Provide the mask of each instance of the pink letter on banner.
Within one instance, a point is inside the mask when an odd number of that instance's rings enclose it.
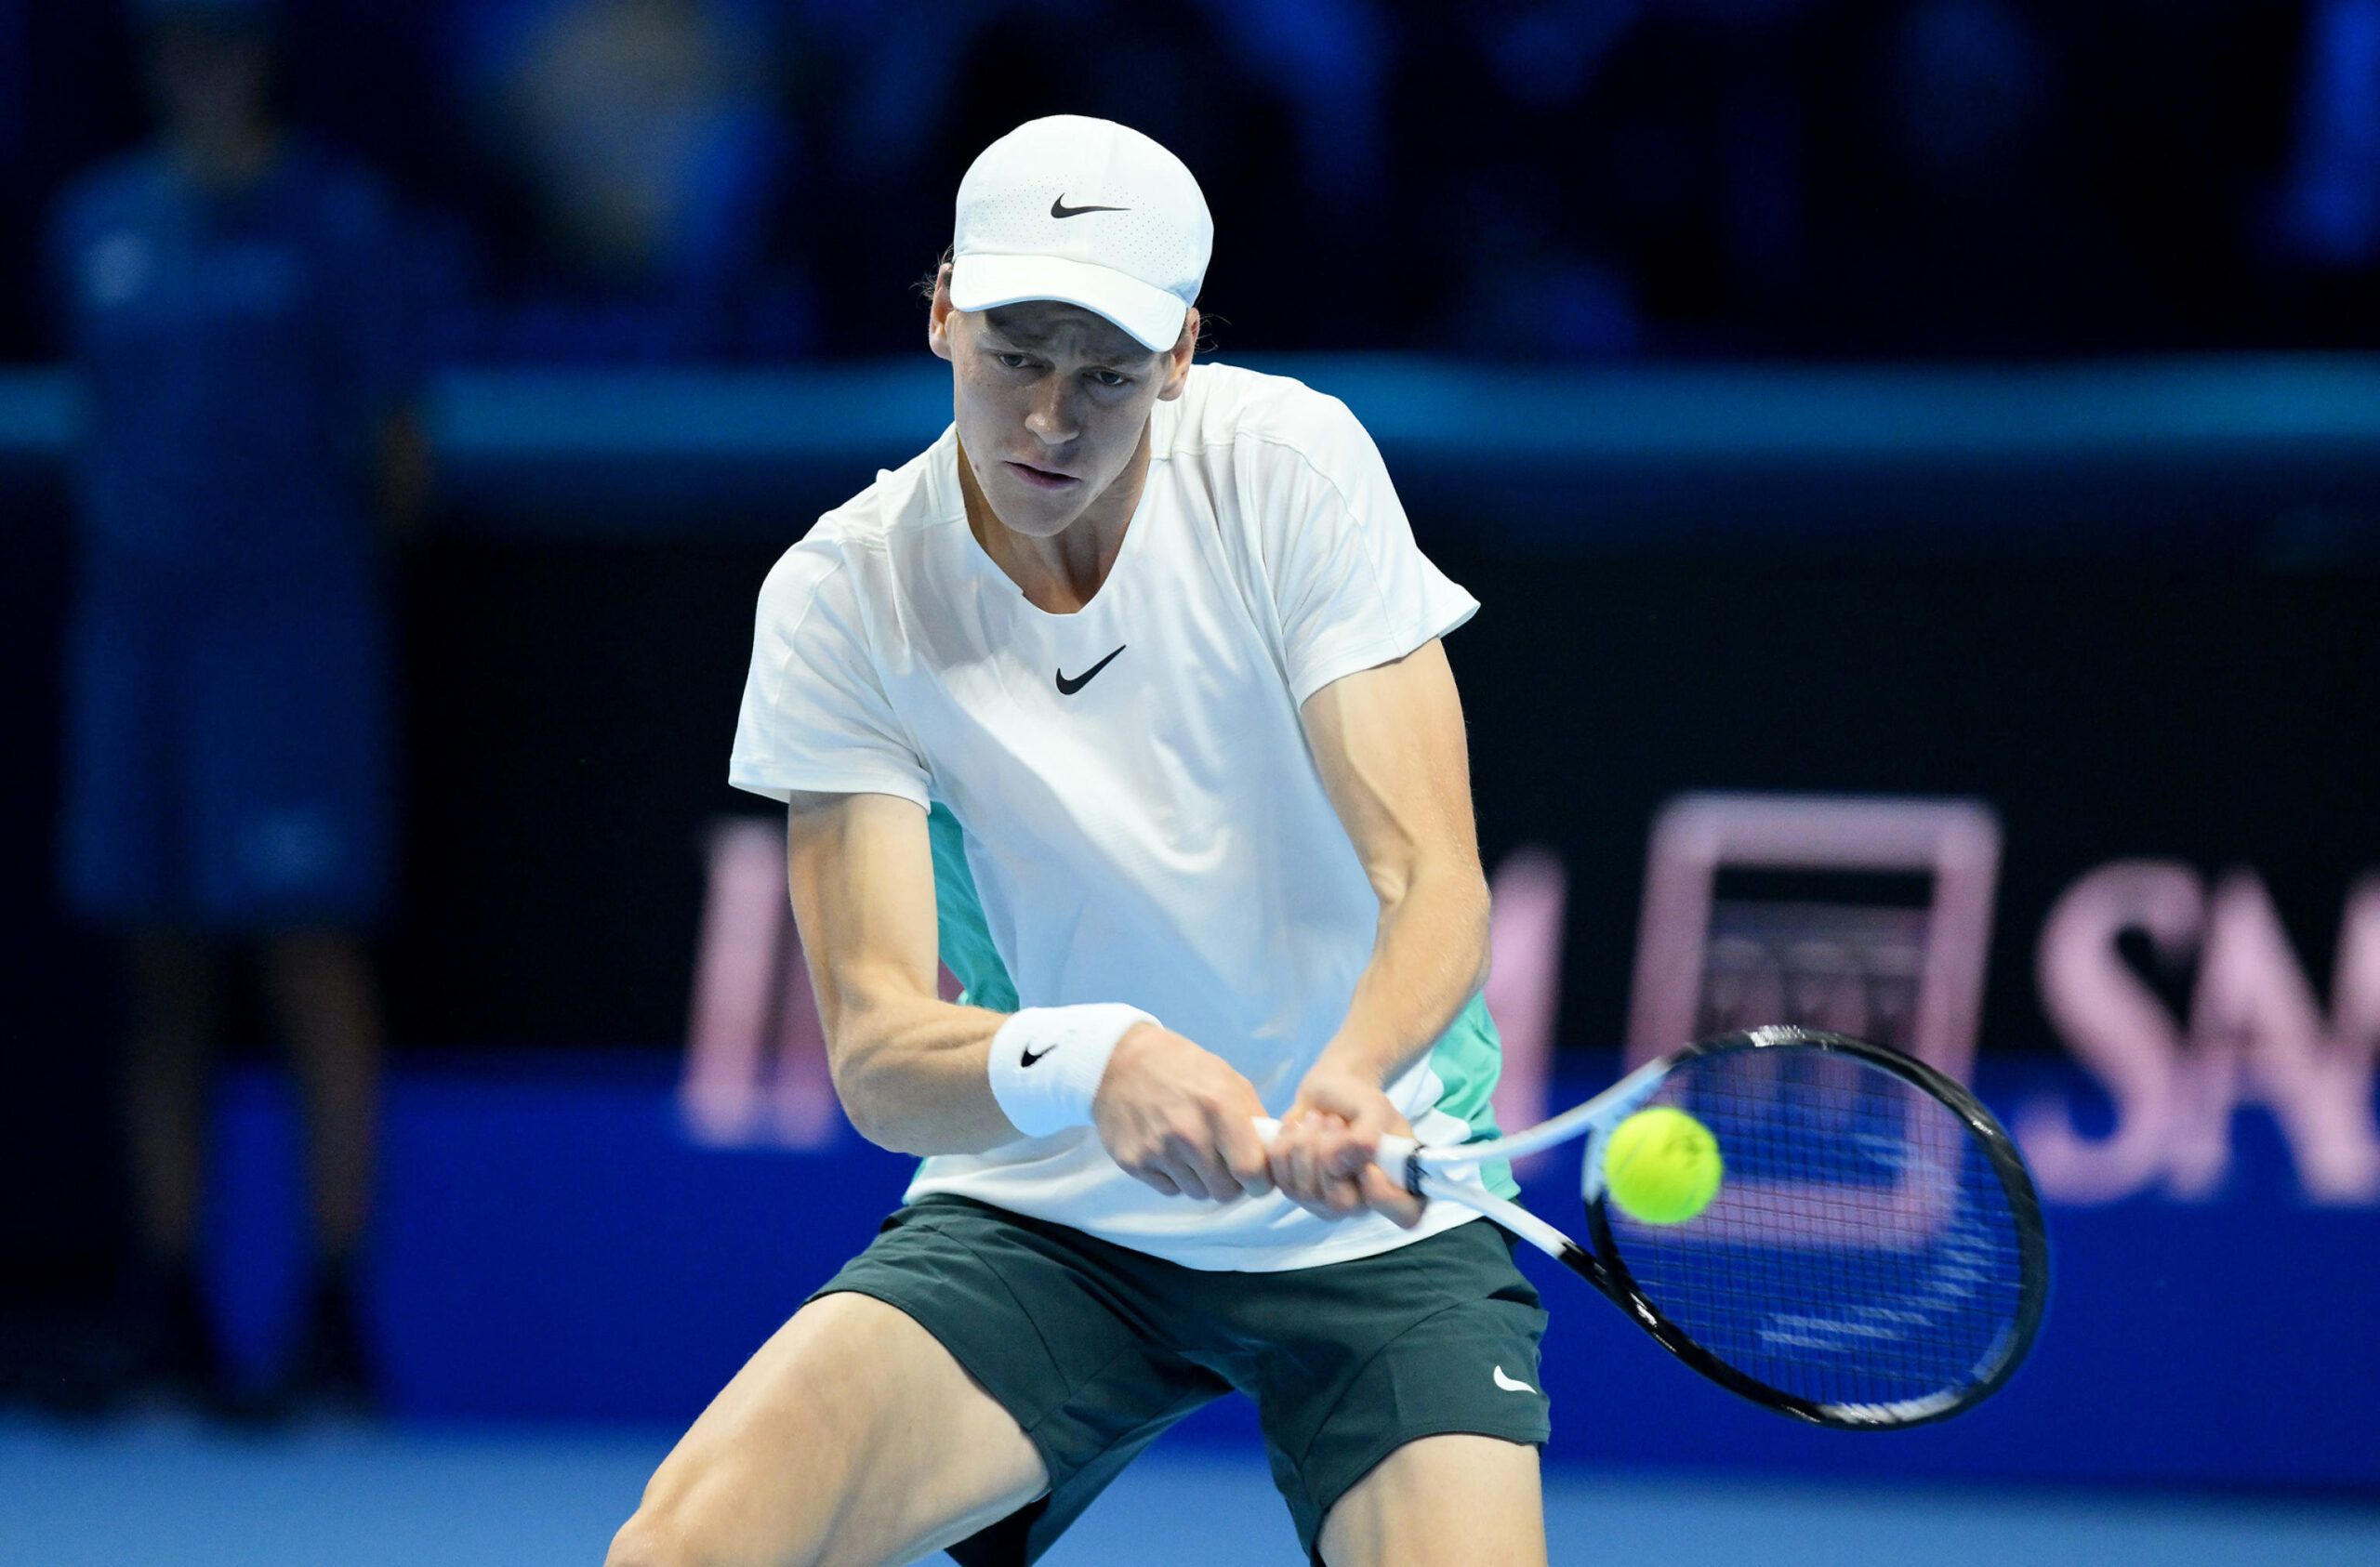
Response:
[[[2082,877],[2058,900],[2043,927],[2036,959],[2038,989],[2050,1021],[2109,1093],[2117,1111],[2114,1130],[2106,1139],[2086,1139],[2075,1128],[2065,1106],[2054,1100],[2030,1103],[2016,1122],[2019,1139],[2044,1197],[2074,1203],[2111,1202],[2141,1190],[2168,1172],[2188,1111],[2189,1065],[2182,1030],[2155,994],[2122,955],[2116,942],[2125,931],[2140,931],[2162,962],[2177,963],[2194,951],[2203,928],[2204,896],[2200,877],[2187,864],[2141,859],[2107,864]]]
[[[812,1150],[832,1144],[845,1123],[832,1081],[819,1010],[787,895],[786,828],[774,818],[752,817],[723,820],[712,829],[707,850],[707,891],[697,949],[681,1104],[689,1136],[701,1144],[721,1147],[778,1146]],[[959,994],[958,981],[945,968],[938,972],[938,994],[947,1001]]]
[[[2207,1107],[2193,1144],[2176,1150],[2175,1184],[2188,1196],[2213,1191],[2228,1160],[2230,1104],[2250,1097],[2268,1106],[2282,1126],[2307,1194],[2319,1203],[2360,1205],[2380,1200],[2380,1135],[2375,1135],[2373,1110],[2374,1018],[2356,1015],[2369,1002],[2375,942],[2380,942],[2373,884],[2368,879],[2350,895],[2342,928],[2334,1022],[2325,1018],[2263,885],[2252,873],[2235,872],[2222,879],[2210,901],[2206,941],[2192,1005],[2194,1054],[2207,1066],[2220,1065],[2218,1082],[2231,1091]]]
[[[2232,1117],[2241,1103],[2261,1102],[2275,1113],[2308,1196],[2320,1203],[2363,1205],[2380,1201],[2380,1136],[2373,1113],[2373,1050],[2380,1042],[2380,878],[2367,876],[2350,892],[2342,923],[2331,1015],[2326,1020],[2262,883],[2249,871],[2228,873],[2209,895],[2188,866],[2146,861],[2115,863],[2084,876],[2058,902],[2043,931],[2038,968],[2044,1007],[2071,1049],[2096,1075],[2115,1104],[2115,1126],[2105,1139],[2082,1138],[2066,1105],[2050,1099],[2028,1106],[2017,1126],[2043,1196],[2079,1204],[2117,1200],[2159,1184],[2182,1200],[2203,1200],[2219,1192],[2230,1166]],[[2186,1031],[2118,952],[2117,938],[2135,929],[2148,937],[2161,960],[2175,964],[2198,951],[2198,971]]]
[[[787,900],[785,828],[768,818],[723,821],[712,832],[708,855],[708,887],[697,951],[681,1106],[689,1134],[699,1143],[728,1147],[770,1144],[813,1149],[832,1141],[840,1125],[820,1022]]]
[[[1528,1127],[1547,1118],[1559,1001],[1567,883],[1563,864],[1550,850],[1530,845],[1513,851],[1492,877],[1490,929],[1491,970],[1484,994],[1502,1043],[1501,1073],[1492,1100],[1498,1126],[1507,1132]]]

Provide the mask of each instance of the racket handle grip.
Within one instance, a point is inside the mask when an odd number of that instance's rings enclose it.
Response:
[[[1395,1134],[1383,1134],[1375,1156],[1375,1162],[1402,1182],[1407,1180],[1411,1159],[1420,1147],[1414,1139]],[[1278,1134],[1281,1124],[1276,1118],[1260,1117],[1253,1121],[1259,1138],[1269,1148]]]

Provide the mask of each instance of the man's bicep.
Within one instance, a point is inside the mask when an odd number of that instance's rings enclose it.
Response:
[[[1459,694],[1441,644],[1434,639],[1404,657],[1339,678],[1309,697],[1302,709],[1306,731],[1327,792],[1377,890],[1390,899],[1424,865],[1477,868],[1477,855],[1470,794],[1466,741]]]
[[[937,943],[934,885],[926,812],[909,799],[880,794],[820,795],[796,792],[788,800],[788,882],[792,903],[830,1042],[843,1010],[906,997],[932,1000],[936,994]]]

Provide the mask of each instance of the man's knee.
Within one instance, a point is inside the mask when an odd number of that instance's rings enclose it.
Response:
[[[682,1534],[641,1506],[615,1534],[605,1560],[604,1567],[690,1567],[697,1559],[686,1549]]]
[[[762,1567],[762,1559],[736,1550],[725,1541],[708,1537],[700,1521],[681,1508],[657,1506],[647,1500],[615,1534],[603,1567]],[[771,1559],[766,1567],[779,1567],[778,1559]]]
[[[1546,1561],[1538,1450],[1529,1444],[1474,1434],[1445,1434],[1419,1438],[1396,1449],[1352,1487],[1325,1516],[1318,1542],[1322,1558],[1333,1567],[1402,1567],[1406,1564],[1478,1564],[1482,1567],[1540,1567]]]

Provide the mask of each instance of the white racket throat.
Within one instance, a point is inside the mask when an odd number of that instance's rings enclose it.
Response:
[[[1566,1234],[1526,1209],[1488,1190],[1478,1174],[1481,1164],[1504,1155],[1493,1151],[1504,1141],[1528,1140],[1536,1147],[1564,1140],[1560,1136],[1537,1144],[1535,1137],[1555,1124],[1549,1123],[1524,1138],[1447,1147],[1430,1147],[1396,1134],[1383,1135],[1373,1160],[1415,1195],[1426,1199],[1449,1201],[1487,1217],[1539,1248],[1557,1257],[1577,1247]],[[1253,1122],[1259,1136],[1269,1149],[1282,1126],[1277,1119],[1262,1116]],[[1576,1132],[1580,1110],[1563,1118]],[[1623,1083],[1606,1094],[1606,1099],[1627,1084]]]
[[[1422,1176],[1453,1177],[1494,1162],[1515,1160],[1561,1144],[1585,1133],[1592,1138],[1620,1123],[1654,1097],[1671,1066],[1666,1058],[1644,1064],[1587,1101],[1540,1125],[1511,1135],[1454,1145],[1425,1145],[1393,1133],[1382,1138],[1374,1160],[1411,1189],[1415,1186],[1408,1167],[1417,1165]],[[1282,1124],[1276,1118],[1260,1117],[1254,1122],[1261,1139],[1270,1147]],[[1589,1168],[1599,1176],[1599,1161],[1589,1160]]]

